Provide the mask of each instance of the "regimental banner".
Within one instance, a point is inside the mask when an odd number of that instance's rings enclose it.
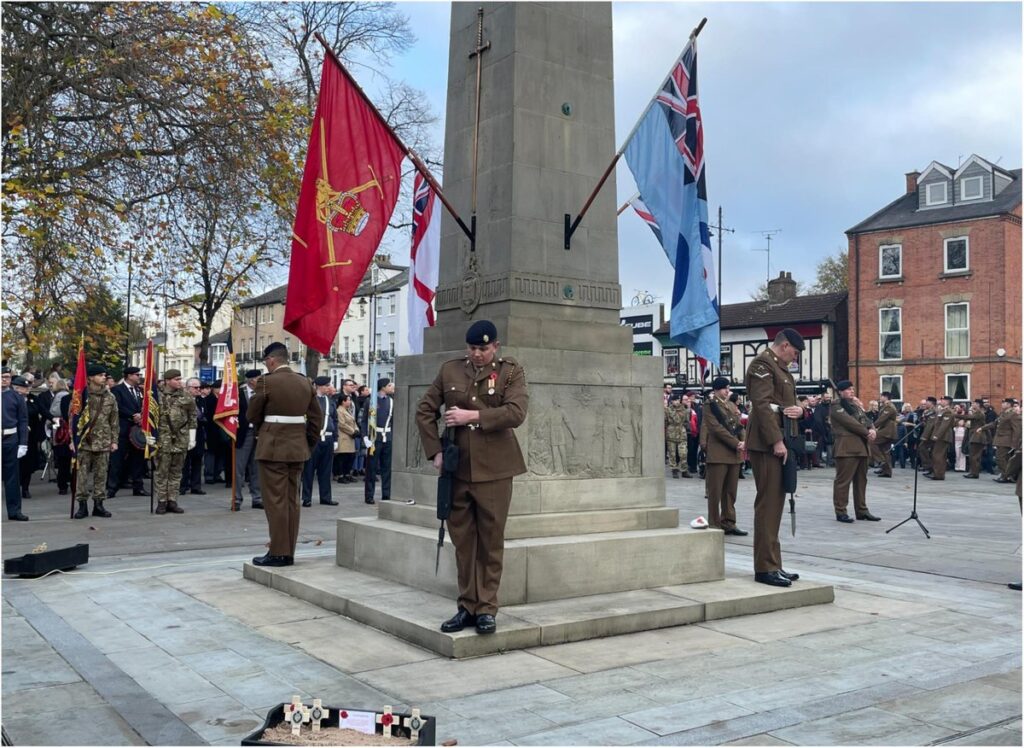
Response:
[[[239,395],[236,366],[233,352],[228,352],[225,360],[224,373],[213,418],[216,423],[233,441],[237,440],[239,405]]]
[[[400,144],[331,55],[324,56],[319,97],[311,133],[293,231],[289,279],[283,327],[308,346],[325,354],[329,351],[344,315],[377,249],[395,206],[400,188],[400,167],[404,154]]]

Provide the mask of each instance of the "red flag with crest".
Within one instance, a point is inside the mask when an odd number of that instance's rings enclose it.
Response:
[[[239,394],[236,370],[233,352],[228,352],[225,361],[224,373],[213,418],[216,423],[233,441],[237,439],[239,404]]]
[[[347,309],[377,249],[395,206],[400,188],[400,165],[405,153],[391,131],[364,98],[347,73],[327,54],[323,63],[318,103],[312,128],[294,226],[284,328],[310,347],[327,354]]]

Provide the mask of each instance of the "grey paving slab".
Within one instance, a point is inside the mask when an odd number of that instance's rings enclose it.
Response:
[[[4,716],[4,726],[15,745],[81,745],[85,746],[96,745],[144,745],[148,744],[121,716],[115,709],[108,705],[77,708],[61,712],[47,712],[44,717],[24,715]]]
[[[1022,737],[1021,730],[1019,726],[1014,729],[1002,727],[995,727],[974,732],[955,739],[946,741],[943,745],[997,746],[1022,746]]]
[[[1006,672],[978,678],[975,682],[980,684],[993,686],[1009,690],[1014,690],[1019,693],[1022,689],[1022,672],[1020,668],[1016,668]]]
[[[475,695],[444,700],[441,704],[444,708],[463,717],[476,717],[482,713],[499,712],[510,705],[514,705],[518,709],[538,710],[545,707],[564,708],[572,709],[573,704],[569,697],[551,688],[537,683],[512,688],[490,691]]]
[[[78,682],[82,680],[78,673],[60,656],[52,652],[24,658],[8,656],[4,657],[2,667],[2,689],[4,694],[14,691],[30,689],[36,689]]]
[[[966,730],[1021,716],[1021,699],[1018,691],[970,682],[880,703],[877,707],[893,713],[908,716],[947,728],[951,731]]]
[[[237,745],[242,737],[250,733],[262,725],[266,714],[261,715],[230,698],[223,696],[214,700],[201,700],[177,705],[172,708],[176,715],[207,742],[230,739]]]
[[[870,614],[844,609],[832,604],[811,606],[807,608],[784,610],[738,618],[707,622],[700,625],[719,632],[760,642],[766,642],[774,639],[787,638],[814,631],[837,629],[869,622],[873,620]]]
[[[103,698],[86,682],[80,681],[75,683],[39,688],[6,691],[3,696],[3,717],[6,724],[8,718],[45,714],[70,710],[95,708],[106,706]]]
[[[606,719],[592,721],[585,724],[576,724],[531,734],[512,741],[515,745],[530,746],[592,745],[597,746],[632,745],[653,737],[654,733],[643,729],[618,717],[611,717]]]
[[[623,690],[631,690],[644,685],[650,682],[650,676],[631,667],[622,667],[600,672],[572,675],[547,681],[544,685],[577,700],[596,697]],[[663,679],[657,679],[660,684]]]
[[[571,724],[604,718],[610,715],[620,715],[630,712],[638,711],[655,707],[660,703],[631,691],[616,692],[601,696],[573,700],[569,702],[555,701],[547,705],[533,707],[532,710],[539,715],[562,724]]]
[[[620,717],[658,735],[665,735],[686,730],[716,722],[721,722],[750,714],[754,711],[735,704],[722,698],[701,698],[624,714]]]
[[[230,649],[223,649],[203,652],[198,654],[182,655],[178,659],[194,671],[215,683],[222,679],[229,679],[264,672],[264,668],[257,660],[245,657]]]
[[[905,716],[891,713],[874,707],[869,707],[807,722],[771,732],[772,736],[800,745],[918,745],[942,738],[948,735],[947,729]]]
[[[221,612],[249,625],[258,626],[294,622],[336,615],[324,609],[275,591],[256,585],[261,588],[199,594],[196,598],[214,606]]]
[[[369,685],[399,696],[407,701],[424,701],[442,699],[471,694],[486,690],[528,684],[568,675],[570,670],[520,650],[494,657],[460,661],[439,659],[365,672],[360,677]]]
[[[492,745],[504,741],[513,741],[525,735],[546,731],[558,726],[559,722],[544,718],[527,709],[516,708],[515,702],[509,702],[504,708],[493,712],[480,712],[489,716],[482,719],[478,716],[474,718],[461,717],[455,720],[438,724],[438,743],[450,739],[457,739],[460,745]]]
[[[723,743],[723,745],[754,746],[793,745],[792,744],[768,734],[759,734]]]

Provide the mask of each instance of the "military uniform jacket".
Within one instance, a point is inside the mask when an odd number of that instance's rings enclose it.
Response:
[[[771,452],[774,444],[783,439],[782,423],[784,417],[780,410],[796,404],[795,382],[790,372],[769,347],[753,360],[747,370],[745,382],[751,406],[747,428],[746,446],[750,451]]]
[[[899,414],[896,408],[890,402],[880,406],[880,412],[874,424],[878,440],[896,441],[898,434],[898,424]]]
[[[256,381],[255,392],[248,405],[247,415],[257,434],[255,459],[273,462],[305,462],[310,457],[312,447],[318,441],[323,422],[323,416],[313,385],[309,380],[285,366],[280,366],[272,372],[262,376]],[[295,422],[276,422],[273,417],[283,417]]]
[[[990,431],[985,430],[986,422],[986,417],[984,411],[972,410],[967,417],[967,426],[969,437],[968,444],[981,444],[986,445],[992,443],[992,437]]]
[[[936,421],[936,410],[930,409],[922,412],[921,417],[924,424],[920,432],[920,437],[922,441],[929,441],[935,429]]]
[[[510,357],[495,360],[478,373],[468,358],[446,361],[417,406],[416,420],[426,458],[432,459],[442,448],[437,426],[441,406],[480,411],[479,422],[454,429],[456,443],[461,451],[457,478],[470,482],[484,482],[509,478],[526,472],[526,465],[513,430],[523,423],[527,414],[528,396],[525,374],[522,367]]]
[[[174,390],[162,384],[160,391],[158,430],[159,449],[167,453],[182,453],[188,451],[189,429],[197,429],[197,420],[195,400],[182,388]]]
[[[18,446],[28,446],[28,429],[27,406],[25,399],[18,393],[12,389],[2,391],[2,426],[4,430],[17,429],[17,434],[11,434],[9,438],[17,438]]]
[[[87,408],[88,421],[84,424],[79,420],[79,433],[88,428],[86,435],[82,437],[78,445],[78,450],[96,452],[110,452],[112,444],[116,444],[118,440],[118,408],[115,398],[104,384],[97,388],[90,382],[86,390],[87,396],[83,405],[83,416]]]
[[[830,414],[834,438],[834,457],[869,457],[868,440],[868,432],[873,426],[869,417],[854,401],[845,401],[852,414],[843,407],[843,401],[837,399],[832,405]]]
[[[744,439],[744,430],[741,424],[738,408],[731,402],[721,400],[713,395],[704,402],[700,435],[700,445],[706,451],[706,463],[723,464],[738,464],[743,461],[736,447]],[[720,414],[724,417],[725,423],[720,422],[712,407],[712,401],[716,404]]]
[[[994,431],[994,438],[992,442],[994,446],[1012,448],[1019,442],[1020,434],[1021,418],[1011,409],[1007,409],[1000,414],[996,420],[983,426],[987,434]]]
[[[954,414],[949,410],[945,410],[933,417],[934,426],[931,437],[934,441],[950,443],[955,435],[953,431],[955,419]]]
[[[688,411],[673,405],[670,405],[665,408],[665,434],[667,440],[679,442],[685,441],[687,434],[689,423]]]

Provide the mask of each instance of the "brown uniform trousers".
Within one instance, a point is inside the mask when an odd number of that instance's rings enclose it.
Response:
[[[258,435],[255,456],[262,492],[262,498],[269,529],[271,555],[294,557],[300,523],[300,477],[304,464],[311,454],[311,447],[319,438],[323,417],[312,382],[285,366],[281,366],[257,380],[254,393],[248,405],[247,417]],[[279,418],[290,419],[283,423]]]
[[[746,442],[755,482],[756,494],[754,505],[754,572],[770,572],[782,569],[781,550],[778,537],[785,499],[782,481],[782,459],[774,456],[772,450],[774,444],[783,439],[781,410],[796,403],[795,383],[791,374],[769,347],[752,361],[746,373],[745,383],[751,404],[750,417],[748,421]]]
[[[1016,480],[1016,474],[1008,472],[1008,462],[1011,450],[1019,443],[1021,432],[1021,417],[1011,409],[1007,409],[1000,413],[997,421],[987,424],[984,428],[987,433],[995,432],[992,443],[996,451],[996,460],[1000,476],[1006,480]]]
[[[740,422],[738,410],[734,404],[712,395],[704,403],[701,423],[700,442],[706,453],[706,466],[705,481],[708,504],[708,523],[712,527],[728,530],[736,527],[736,515],[735,506],[738,482],[742,459],[736,448],[744,435]],[[725,423],[720,421],[712,407],[713,401]]]
[[[867,514],[866,492],[869,451],[868,432],[872,425],[870,419],[862,409],[851,401],[847,402],[848,411],[844,408],[842,400],[833,403],[830,415],[835,442],[836,477],[834,483],[833,498],[834,510],[837,515],[848,514],[849,493],[852,485],[854,498],[855,516]]]
[[[985,412],[973,409],[968,417],[967,430],[969,442],[968,475],[980,476],[982,458],[985,450],[989,444],[991,439],[989,432],[985,430]]]
[[[443,449],[436,429],[441,407],[480,411],[479,422],[454,429],[454,439],[460,450],[460,459],[454,484],[452,509],[448,524],[455,550],[459,591],[458,605],[472,615],[497,614],[498,595],[503,567],[504,533],[512,492],[512,477],[526,472],[526,467],[514,430],[526,419],[528,396],[525,375],[521,366],[506,356],[477,371],[468,358],[452,360],[445,363],[417,406],[416,420],[426,458],[431,459]]]
[[[949,445],[953,440],[954,415],[947,409],[936,416],[934,430],[932,434],[933,443],[931,454],[932,480],[943,480],[947,469]]]
[[[884,403],[880,408],[879,414],[874,425],[877,434],[876,439],[870,446],[872,456],[880,465],[880,476],[892,476],[892,462],[890,450],[893,443],[897,437],[897,425],[899,414],[895,407],[890,403]]]

